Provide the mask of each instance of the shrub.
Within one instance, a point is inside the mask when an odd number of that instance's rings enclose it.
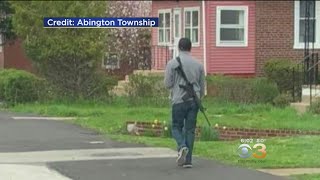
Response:
[[[76,91],[74,88],[73,90],[67,90],[59,85],[53,85],[54,83],[52,80],[48,85],[47,91],[56,93],[55,98],[57,100],[71,102],[69,101],[79,100],[77,101],[85,100],[102,101],[109,100],[110,96],[110,92],[113,87],[117,84],[117,80],[116,78],[111,76],[107,76],[105,73],[101,72],[98,71],[89,76],[86,80],[82,82],[82,86],[76,85],[74,85],[78,87]]]
[[[5,84],[4,86],[4,80],[6,76],[4,75],[8,72],[7,71],[1,70],[0,73],[0,101],[3,100],[4,100],[4,94],[5,90],[4,92],[4,88]]]
[[[253,79],[251,83],[252,83],[252,90],[253,102],[256,103],[269,103],[273,101],[273,100],[279,93],[277,86],[275,83],[271,82],[265,78],[255,78],[257,79]]]
[[[163,125],[163,137],[170,138],[172,137],[172,125],[171,121],[166,121],[168,122],[165,121]]]
[[[276,83],[279,89],[280,93],[287,93],[292,91],[293,84],[302,80],[302,70],[297,68],[296,64],[292,61],[287,59],[272,59],[265,63],[264,67],[264,71],[268,79],[271,80]],[[295,78],[293,75],[293,68],[295,68]],[[292,81],[294,77],[295,81]]]
[[[126,88],[126,92],[127,92],[129,96],[129,101],[131,105],[136,104],[134,105],[141,104],[152,104],[161,106],[168,103],[169,92],[165,87],[163,81],[163,77],[154,75],[153,76],[151,75],[147,76],[139,74],[134,74],[129,77],[130,79],[128,86]]]
[[[95,73],[90,84],[88,86],[87,91],[85,91],[86,97],[86,99],[93,99],[95,100],[99,99],[104,100],[110,96],[109,92],[116,84],[117,86],[117,79],[114,77],[105,75],[104,73]]]
[[[320,114],[320,99],[318,99],[314,102],[313,102],[309,108],[309,111],[312,113],[316,114]]]
[[[50,83],[46,80],[45,79],[41,79],[41,80],[38,87],[39,91],[38,92],[38,101],[41,102],[46,102],[54,100],[60,101],[61,100],[64,98],[61,94],[58,93],[59,91],[57,87]]]
[[[283,108],[291,104],[289,103],[292,102],[292,97],[290,95],[286,94],[281,94],[279,95],[275,98],[274,97],[273,104],[275,106],[281,108]]]
[[[223,101],[239,102],[244,103],[249,103],[250,98],[247,98],[247,95],[250,90],[249,84],[247,83],[248,79],[237,78],[217,76],[218,77],[210,77],[208,83],[208,85],[210,89],[214,89],[214,93],[208,93],[209,96],[212,95]]]
[[[233,102],[238,103],[272,103],[272,101],[279,93],[276,84],[270,81],[265,78],[239,78],[224,76],[208,76],[208,96],[217,98],[223,101]]]
[[[215,141],[219,139],[219,134],[217,130],[213,128],[206,125],[202,125],[204,126],[201,126],[200,135],[200,139],[198,140],[203,141]]]
[[[7,102],[9,104],[21,103],[30,102],[38,100],[39,96],[39,92],[41,89],[43,80],[35,76],[35,75],[25,71],[9,69],[10,70],[4,70],[0,71],[0,98]]]

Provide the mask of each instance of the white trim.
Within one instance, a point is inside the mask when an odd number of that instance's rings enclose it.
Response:
[[[206,77],[207,75],[207,64],[206,47],[206,16],[205,11],[206,13],[205,6],[205,1],[202,1],[202,20],[203,36],[203,53],[204,61],[203,59],[204,71]],[[205,93],[203,94],[207,95],[207,81],[205,81]]]
[[[219,47],[248,47],[248,19],[249,7],[247,6],[217,6],[216,9],[216,46]],[[220,36],[221,14],[221,10],[239,10],[244,11],[244,43],[235,42],[231,42],[225,43],[227,42],[222,43],[220,40]]]
[[[203,27],[202,25],[203,31],[203,51],[204,55],[203,53],[204,60],[203,62],[204,66],[205,76],[207,76],[207,63],[206,48],[206,20],[205,1],[202,1],[202,23]]]
[[[185,31],[186,25],[185,27],[186,23],[185,22],[186,18],[185,16],[187,11],[198,11],[198,42],[194,43],[192,43],[192,46],[195,47],[199,47],[200,45],[200,29],[201,25],[200,18],[200,7],[198,6],[194,7],[185,7],[183,13],[183,34],[185,38]],[[192,39],[192,14],[191,12],[190,22],[191,28],[190,33]]]
[[[179,14],[179,19],[180,17],[179,22],[180,20],[179,29],[180,39],[182,35],[182,26],[181,28],[182,24],[182,9],[180,8],[174,8],[173,11],[173,17],[172,15],[173,21],[172,19],[173,23],[173,27],[172,25],[173,31],[173,38],[175,38],[175,19],[174,19],[176,14]],[[180,11],[178,12],[180,13],[175,13],[177,12],[176,10]]]
[[[173,38],[172,46],[174,57],[177,56],[178,56],[179,52],[178,47],[178,43],[180,39],[181,39],[183,34],[182,33],[182,9],[180,8],[175,8],[173,9],[172,24],[173,24],[172,27],[172,40]],[[178,27],[179,35],[181,35],[177,38],[179,39],[176,39],[175,32],[176,31],[175,26],[176,21],[175,20],[175,16],[178,15],[179,15],[179,23]]]
[[[293,49],[304,49],[304,43],[300,43],[299,41],[299,37],[300,25],[299,27],[300,21],[300,2],[299,0],[295,0],[294,3],[294,40]],[[315,38],[314,48],[315,48],[319,49],[320,47],[320,25],[319,20],[320,22],[320,3],[319,1],[315,1],[316,5],[315,3],[316,8],[315,13],[316,24],[315,31],[316,35],[315,33],[316,40]],[[312,47],[312,43],[311,44],[310,42],[309,47]]]
[[[163,17],[165,21],[165,13],[169,13],[170,15],[170,19],[169,17],[170,23],[170,28],[169,33],[170,35],[169,42],[163,42],[159,42],[159,29],[160,27],[157,28],[157,44],[160,46],[169,46],[171,45],[172,33],[172,10],[170,9],[159,9],[158,12],[158,18],[160,13],[164,14],[164,17]],[[166,37],[164,35],[163,39],[164,37],[164,41],[165,41]],[[165,31],[164,34],[166,34]],[[165,26],[165,23],[164,24]]]

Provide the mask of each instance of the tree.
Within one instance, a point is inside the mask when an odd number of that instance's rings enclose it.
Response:
[[[128,64],[131,68],[136,69],[147,69],[151,67],[151,28],[119,28],[117,29],[110,29],[109,38],[112,39],[108,45],[107,43],[107,52],[116,52],[123,63]],[[114,17],[147,17],[151,15],[151,1],[111,1],[109,5],[107,16]]]
[[[16,38],[16,34],[13,32],[12,23],[12,18],[11,16],[14,12],[13,8],[10,5],[8,1],[3,0],[1,1],[0,2],[0,32],[2,36],[2,44],[0,44],[1,45],[5,44],[7,42],[15,39]]]
[[[43,27],[43,17],[104,17],[106,11],[107,5],[105,1],[12,1],[10,2],[15,11],[13,18],[13,26],[16,33],[23,41],[23,46],[27,55],[34,63],[36,67],[43,76],[53,84],[57,85],[58,87],[66,96],[75,98],[84,97],[88,97],[93,94],[99,84],[96,80],[98,76],[96,72],[98,65],[101,61],[105,48],[107,33],[107,29],[91,29],[83,28],[79,29],[67,28],[52,29]]]

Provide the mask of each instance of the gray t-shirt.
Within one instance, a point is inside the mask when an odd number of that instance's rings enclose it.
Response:
[[[183,69],[186,75],[188,80],[193,84],[194,89],[200,99],[204,96],[204,88],[205,78],[204,69],[203,65],[191,56],[189,52],[180,51],[179,56],[181,60],[181,61]],[[166,88],[170,89],[171,93],[171,98],[172,104],[175,104],[183,102],[182,98],[185,93],[186,93],[183,89],[178,86],[181,85],[186,85],[186,83],[183,78],[179,75],[175,69],[175,68],[179,66],[179,65],[178,61],[174,58],[168,62],[166,68],[164,81]]]

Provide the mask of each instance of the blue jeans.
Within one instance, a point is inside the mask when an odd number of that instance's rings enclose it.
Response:
[[[186,163],[192,163],[192,154],[195,137],[195,132],[197,119],[197,115],[199,110],[199,108],[195,102],[193,101],[186,101],[186,102],[175,104],[172,107],[172,135],[175,140],[177,144],[177,148],[178,152],[182,147],[186,147],[190,150],[189,151],[186,157]]]

